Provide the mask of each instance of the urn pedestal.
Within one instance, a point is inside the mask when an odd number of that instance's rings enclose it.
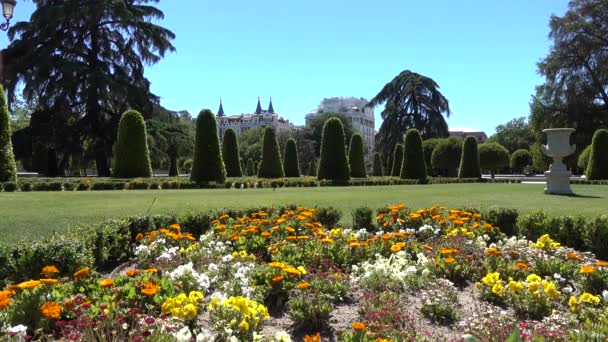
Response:
[[[570,185],[570,180],[571,172],[566,167],[562,160],[565,157],[575,152],[576,145],[570,145],[570,134],[576,130],[572,128],[552,128],[541,131],[547,135],[547,145],[541,145],[541,149],[544,154],[554,159],[554,161],[550,166],[549,170],[544,173],[546,180],[546,186],[544,190],[546,194],[573,194]]]

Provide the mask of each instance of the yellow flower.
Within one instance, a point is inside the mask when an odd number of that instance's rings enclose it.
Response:
[[[90,271],[89,268],[84,268],[74,273],[74,278],[75,276],[76,280],[81,280],[89,276],[90,275]]]
[[[59,273],[60,273],[56,266],[52,265],[50,266],[46,266],[43,268],[41,273],[47,278],[51,278],[55,275]]]
[[[302,266],[298,266],[297,269],[302,275],[306,275],[307,273],[306,269]]]
[[[557,290],[554,283],[549,281],[543,281],[544,285],[544,290],[547,295],[552,299],[556,299],[561,294]]]
[[[283,269],[283,271],[291,275],[295,275],[297,276],[301,275],[301,273],[298,269],[291,267],[287,267]]]
[[[310,288],[311,284],[307,282],[302,282],[298,284],[297,287],[301,289],[306,289]]]
[[[516,293],[522,290],[523,288],[523,283],[510,280],[508,284],[508,288],[509,292],[514,293]]]
[[[533,274],[528,275],[526,279],[526,280],[528,283],[533,282],[540,282],[542,280],[538,275],[531,273]]]
[[[595,267],[588,265],[586,266],[582,266],[580,270],[580,273],[587,274],[591,274],[595,272]]]
[[[196,317],[197,315],[197,307],[192,304],[188,304],[184,306],[182,310],[183,315],[185,318],[189,318],[191,319]]]
[[[193,302],[197,302],[197,303],[204,298],[204,294],[198,291],[191,291],[189,294],[189,300]]]
[[[49,285],[53,285],[59,282],[58,281],[57,279],[40,279],[40,281],[42,284]]]
[[[569,307],[570,307],[571,311],[575,312],[577,309],[577,300],[575,296],[570,296],[568,303]]]
[[[160,286],[155,284],[152,282],[148,281],[145,285],[141,292],[145,295],[151,297],[149,296],[153,296],[160,291]]]
[[[239,325],[239,329],[241,330],[248,331],[249,329],[249,325],[247,321],[243,319]]]
[[[444,261],[446,264],[450,264],[455,262],[455,259],[451,257],[447,257],[449,258],[445,258]]]
[[[484,277],[482,278],[482,282],[486,285],[490,286],[494,286],[496,283],[500,282],[500,274],[497,272],[493,272],[495,273],[489,273]]]
[[[46,317],[48,318],[55,319],[59,319],[61,315],[62,310],[60,305],[54,302],[47,302],[43,303],[40,309],[42,314]]]
[[[113,279],[105,279],[99,282],[100,287],[105,288],[110,287],[114,285],[114,283]]]
[[[29,280],[31,281],[26,281],[21,283],[17,285],[17,287],[23,290],[24,289],[32,289],[38,286],[42,282],[34,280]]]
[[[495,284],[494,285],[492,288],[492,292],[497,295],[500,296],[502,296],[504,290],[502,285],[500,282]]]
[[[579,296],[578,304],[579,303],[586,303],[590,304],[597,305],[600,303],[600,298],[589,293],[585,292]]]

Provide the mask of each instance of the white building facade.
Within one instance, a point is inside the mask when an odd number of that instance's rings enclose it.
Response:
[[[352,123],[353,128],[361,134],[365,143],[366,155],[366,159],[369,161],[374,152],[375,136],[375,121],[373,108],[364,107],[369,103],[368,99],[351,97],[332,97],[323,99],[315,112],[306,115],[306,123],[307,125],[314,116],[319,114],[332,112],[342,114],[349,118]]]
[[[254,113],[250,113],[226,116],[224,111],[222,103],[220,99],[220,106],[216,118],[218,125],[218,133],[220,138],[222,138],[226,129],[231,128],[238,134],[246,131],[252,128],[259,127],[271,127],[275,129],[275,132],[286,131],[290,132],[294,129],[294,125],[286,119],[275,113],[271,99],[267,110],[262,110],[259,97],[258,100],[257,107]]]

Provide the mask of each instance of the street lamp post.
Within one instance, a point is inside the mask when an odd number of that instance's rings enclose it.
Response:
[[[16,5],[16,0],[0,0],[2,7],[2,11],[6,22],[0,23],[0,30],[7,31],[10,25],[10,21],[13,17],[14,9]],[[3,57],[3,49],[0,49],[0,84],[4,84],[4,77],[3,70],[4,66]]]

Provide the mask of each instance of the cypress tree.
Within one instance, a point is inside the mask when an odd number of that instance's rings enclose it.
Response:
[[[382,163],[380,154],[377,152],[375,152],[373,158],[373,168],[372,175],[378,177],[382,177],[383,175]]]
[[[384,172],[386,176],[390,176],[392,171],[393,159],[394,150],[393,153],[389,153],[387,158],[386,161],[387,161],[386,165],[385,172]]]
[[[400,176],[403,179],[416,179],[425,184],[427,180],[427,172],[422,144],[422,139],[418,130],[416,129],[410,129],[406,132],[405,139],[405,143],[402,166]]]
[[[255,169],[254,161],[250,158],[247,160],[246,169],[246,175],[249,176],[253,176],[256,174]]]
[[[226,179],[226,171],[222,158],[217,129],[217,125],[215,117],[211,110],[205,109],[199,113],[196,123],[196,135],[192,168],[190,180],[199,184],[213,181],[220,183],[224,183]]]
[[[479,155],[476,137],[468,136],[464,139],[463,143],[461,159],[458,177],[461,178],[481,178],[481,172]]]
[[[586,177],[590,180],[599,180],[608,179],[608,129],[599,129],[594,134],[592,141],[592,145],[588,165],[586,171]]]
[[[14,156],[11,138],[12,135],[11,130],[9,114],[4,89],[0,83],[0,182],[15,181],[17,180],[16,162]]]
[[[316,158],[313,158],[310,163],[309,166],[308,175],[316,177],[317,175],[317,163]]]
[[[118,178],[152,177],[152,171],[149,150],[148,150],[146,126],[143,116],[137,111],[133,110],[128,110],[122,116],[119,124],[117,141],[115,146],[114,159],[113,177]]]
[[[226,172],[226,177],[242,177],[243,175],[241,167],[237,136],[232,128],[229,128],[225,131],[222,143],[222,157],[224,161]]]
[[[351,138],[349,146],[349,159],[350,173],[351,177],[359,178],[363,178],[367,177],[364,156],[364,151],[363,140],[360,134],[356,132]]]
[[[254,174],[252,175],[256,176],[257,176],[257,175],[259,171],[260,162],[256,160],[255,162],[254,160]]]
[[[350,179],[350,172],[345,147],[344,129],[342,123],[339,119],[334,117],[327,120],[324,125],[323,130],[321,148],[321,153],[319,165],[317,172],[317,176],[319,180],[327,179],[331,180],[346,181]]]
[[[398,177],[400,176],[403,159],[403,145],[398,143],[395,147],[393,157],[393,161],[391,173],[390,175],[394,177]]]
[[[284,157],[284,162],[283,166],[285,174],[285,177],[300,177],[300,171],[299,162],[296,143],[294,139],[289,138],[286,143]]]
[[[284,177],[284,172],[281,161],[281,157],[278,144],[275,133],[273,128],[266,126],[263,142],[262,158],[258,172],[258,177],[263,178],[280,178]]]

